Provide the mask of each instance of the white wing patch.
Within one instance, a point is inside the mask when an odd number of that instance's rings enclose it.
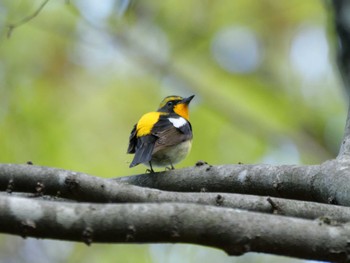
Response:
[[[186,125],[187,121],[184,118],[180,117],[178,118],[171,118],[167,119],[175,126],[173,127],[179,128],[185,125]]]

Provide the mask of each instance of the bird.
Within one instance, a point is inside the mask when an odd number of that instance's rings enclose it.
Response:
[[[129,167],[133,167],[142,163],[150,168],[146,170],[154,174],[153,166],[166,167],[166,169],[175,169],[173,166],[183,160],[188,154],[191,149],[193,136],[192,131],[192,127],[189,121],[189,105],[194,95],[184,98],[180,96],[171,95],[164,98],[160,104],[158,110],[144,114],[134,126],[129,137],[129,143],[127,151],[128,154],[134,154],[134,157]]]

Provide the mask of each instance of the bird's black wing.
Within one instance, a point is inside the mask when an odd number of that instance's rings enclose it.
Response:
[[[134,147],[135,153],[135,155],[129,167],[133,167],[141,163],[147,163],[151,160],[153,151],[157,137],[153,135],[145,135],[147,136],[136,137],[135,135],[136,141],[136,146]]]
[[[137,137],[136,132],[137,134],[136,127],[138,125],[134,125],[129,138],[129,144],[127,152],[131,154],[135,153],[135,155],[129,167],[133,167],[141,163],[148,162],[151,160],[154,144],[156,137],[152,135],[143,136],[141,137]]]
[[[137,143],[136,130],[136,123],[133,128],[129,137],[129,143],[127,153],[131,154],[134,153],[135,153],[135,148]]]
[[[183,122],[182,121],[183,125],[176,127],[174,125],[169,119],[170,118],[163,116],[159,120],[152,130],[152,134],[157,137],[153,151],[153,154],[165,148],[176,145],[182,142],[192,139],[192,128],[190,123],[182,118]]]
[[[135,153],[133,160],[130,165],[131,168],[141,163],[146,163],[152,160],[152,154],[157,152],[168,147],[176,145],[187,140],[192,139],[192,128],[190,123],[182,118],[181,126],[175,127],[174,124],[170,120],[170,119],[174,120],[179,119],[179,117],[169,118],[169,115],[161,116],[157,122],[152,129],[151,134],[143,136],[137,137],[136,124],[134,127],[130,135],[129,142],[128,153]]]

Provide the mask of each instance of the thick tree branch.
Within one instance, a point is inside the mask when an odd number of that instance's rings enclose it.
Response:
[[[115,179],[130,184],[172,191],[178,191],[197,192],[201,191],[218,192],[226,192],[281,197],[285,198],[328,203],[350,206],[350,193],[348,187],[348,183],[350,180],[350,163],[349,158],[344,158],[328,161],[319,165],[306,166],[288,165],[282,165],[278,166],[261,164],[257,165],[227,165],[215,166],[203,165],[199,167],[177,170],[152,174],[145,174]]]
[[[280,166],[264,165],[242,165],[204,166],[158,173],[133,176],[120,178],[115,180],[137,185],[171,191],[205,192],[220,192],[250,194],[279,197],[302,200],[336,204],[349,206],[350,202],[350,194],[347,187],[350,180],[350,162],[345,158],[326,162],[320,165],[308,166],[284,165]],[[0,191],[9,191],[31,192],[38,189],[52,195],[56,194],[71,199],[89,201],[99,200],[100,202],[109,201],[112,195],[118,195],[118,201],[123,202],[124,198],[132,198],[137,202],[137,198],[142,199],[150,193],[146,190],[137,192],[137,196],[129,196],[136,193],[131,191],[125,186],[121,187],[121,184],[114,184],[112,179],[108,184],[100,178],[96,177],[89,178],[88,183],[85,184],[87,175],[80,173],[51,168],[25,165],[0,164]],[[96,191],[96,186],[100,187],[101,191]],[[43,188],[39,186],[43,183]]]
[[[0,196],[0,231],[6,233],[33,237],[80,241],[90,244],[94,242],[121,242],[126,243],[152,242],[193,243],[220,248],[232,255],[238,255],[249,251],[262,252],[304,258],[333,261],[346,260],[348,253],[348,241],[350,237],[350,229],[348,225],[342,226],[331,226],[318,221],[313,221],[263,214],[259,214],[232,209],[190,204],[165,203],[161,204],[110,204],[98,205],[29,200],[25,198]]]
[[[80,173],[58,169],[27,165],[20,165],[0,164],[0,191],[14,192],[24,192],[33,193],[26,197],[32,198],[44,195],[44,199],[57,198],[56,196],[87,202],[164,202],[170,202],[193,203],[225,207],[236,208],[253,211],[278,214],[289,216],[312,219],[323,217],[340,222],[345,222],[350,221],[350,208],[346,208],[338,206],[284,199],[250,195],[202,192],[198,193],[172,192],[146,188],[130,185],[116,181],[95,177]],[[22,197],[24,193],[19,193]],[[15,197],[19,194],[15,193]]]

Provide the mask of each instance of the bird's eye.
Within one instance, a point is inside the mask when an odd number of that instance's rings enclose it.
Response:
[[[172,103],[171,101],[167,103],[168,108],[169,107],[173,106],[173,101]]]

